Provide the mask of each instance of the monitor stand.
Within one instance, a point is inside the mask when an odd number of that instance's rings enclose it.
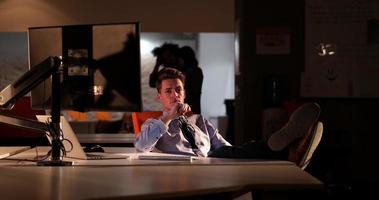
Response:
[[[64,150],[63,144],[61,140],[60,122],[61,108],[61,103],[60,101],[61,97],[60,74],[61,72],[59,68],[60,64],[54,63],[59,66],[54,66],[55,70],[53,70],[52,77],[52,87],[51,100],[52,98],[51,105],[51,121],[49,124],[49,131],[52,138],[51,145],[52,145],[51,152],[51,159],[46,161],[41,161],[37,162],[37,166],[71,166],[73,162],[71,161],[63,161],[61,153],[62,147]]]

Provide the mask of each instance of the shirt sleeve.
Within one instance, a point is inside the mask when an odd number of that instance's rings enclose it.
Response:
[[[203,119],[210,138],[211,147],[211,151],[212,151],[219,148],[223,146],[231,146],[231,144],[222,137],[219,132],[208,120],[204,119]]]
[[[157,142],[168,129],[167,125],[164,124],[161,120],[155,119],[148,119],[142,124],[141,131],[137,137],[134,143],[135,148],[139,151],[144,152],[148,152],[153,150]]]

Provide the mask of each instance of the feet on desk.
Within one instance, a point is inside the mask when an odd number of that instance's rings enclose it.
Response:
[[[282,150],[294,141],[305,136],[308,131],[314,126],[317,121],[320,114],[320,106],[315,103],[308,103],[303,105],[294,111],[286,125],[279,130],[272,134],[268,140],[268,146],[274,151],[278,151]]]

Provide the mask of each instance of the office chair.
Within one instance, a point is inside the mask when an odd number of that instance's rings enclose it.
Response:
[[[70,119],[74,121],[88,121],[88,117],[87,113],[83,112],[73,111],[69,110],[71,111],[66,111],[67,114]]]
[[[147,120],[147,119],[152,118],[158,119],[161,115],[162,117],[162,111],[147,111],[143,112],[132,112],[131,117],[132,115],[133,130],[136,137],[139,133],[140,133],[142,124]]]
[[[90,118],[88,113],[86,112],[82,112],[74,111],[68,110],[70,111],[66,111],[67,114],[70,119],[74,121],[90,121]],[[102,111],[96,111],[95,113],[94,111],[94,116],[95,120],[102,121],[112,121],[112,117],[110,112]]]
[[[306,170],[305,169],[311,160],[313,154],[321,140],[323,132],[323,126],[322,122],[318,121],[310,130],[302,139],[291,146],[290,147],[289,153],[288,160],[293,162],[297,164],[302,170]]]

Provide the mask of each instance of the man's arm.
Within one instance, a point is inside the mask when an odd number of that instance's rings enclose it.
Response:
[[[137,137],[134,143],[135,148],[139,151],[144,152],[148,152],[153,150],[157,142],[168,129],[167,125],[164,124],[161,120],[153,119],[149,119],[142,125],[140,134]]]
[[[219,148],[223,146],[231,146],[231,144],[223,138],[219,132],[208,120],[204,119],[203,119],[210,138],[211,148],[211,150],[214,150]]]

